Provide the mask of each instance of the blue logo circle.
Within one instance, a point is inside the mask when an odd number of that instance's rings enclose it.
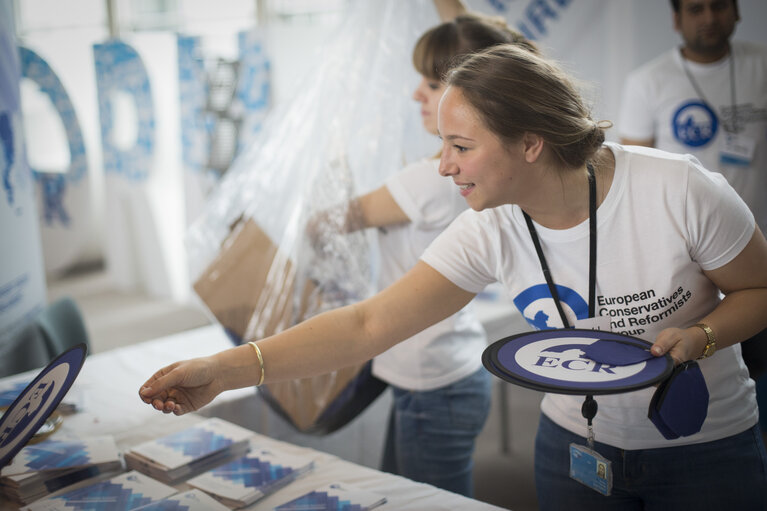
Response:
[[[718,119],[715,112],[705,103],[697,100],[693,100],[682,104],[674,114],[672,120],[672,129],[675,139],[686,146],[693,147],[701,147],[707,145],[716,135],[718,128]]]
[[[530,287],[520,293],[512,301],[528,323],[537,330],[547,330],[561,327],[559,315],[547,284],[539,284]],[[588,303],[574,290],[565,286],[555,285],[561,303],[571,309],[577,319],[583,319],[588,318]]]

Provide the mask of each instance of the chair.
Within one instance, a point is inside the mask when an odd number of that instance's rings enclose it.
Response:
[[[41,329],[35,321],[30,321],[25,326],[0,340],[0,377],[4,377],[43,367],[49,363],[51,357],[47,341]]]
[[[77,344],[84,343],[87,349],[86,354],[90,347],[90,343],[82,315],[75,301],[69,297],[64,297],[46,306],[36,317],[35,321],[44,335],[49,350],[50,360]]]

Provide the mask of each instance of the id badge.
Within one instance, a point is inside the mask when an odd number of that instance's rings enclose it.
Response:
[[[595,317],[587,318],[583,319],[575,320],[573,324],[574,328],[582,329],[597,330],[609,332],[612,331],[610,323],[610,316],[597,316]]]
[[[612,473],[611,462],[596,452],[584,445],[579,445],[571,442],[570,447],[570,477],[606,496],[611,495],[612,483]]]
[[[720,163],[724,165],[737,166],[749,166],[752,162],[755,151],[756,143],[755,139],[744,134],[729,133],[725,131],[720,143]]]

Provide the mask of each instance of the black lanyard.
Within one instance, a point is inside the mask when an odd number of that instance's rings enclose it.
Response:
[[[590,163],[587,164],[589,185],[589,224],[590,228],[589,267],[589,286],[588,317],[592,318],[595,314],[595,289],[597,244],[596,184],[593,167]],[[533,242],[551,295],[555,303],[564,327],[570,329],[570,325],[565,315],[545,257],[542,251],[539,239],[533,223],[528,214],[522,211]]]

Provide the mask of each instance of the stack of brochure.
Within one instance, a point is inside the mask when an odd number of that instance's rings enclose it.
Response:
[[[161,483],[135,471],[132,471],[110,479],[101,481],[37,501],[21,509],[25,511],[89,511],[98,510],[121,511],[131,511],[161,500],[176,493],[176,489]]]
[[[229,511],[228,507],[224,506],[200,490],[195,489],[174,495],[141,507],[136,510],[145,511]]]
[[[373,492],[358,489],[342,483],[334,483],[322,487],[276,507],[274,511],[367,511],[386,503],[386,497]]]
[[[243,455],[249,450],[249,441],[254,434],[253,432],[218,418],[210,418],[185,430],[137,445],[124,453],[127,468],[136,470],[168,484],[175,484],[189,477],[210,469],[227,461]]]
[[[259,448],[232,462],[223,465],[189,480],[187,484],[205,491],[232,509],[247,506],[287,484],[313,467],[313,460],[306,457],[289,454],[272,449]]]
[[[123,465],[116,445],[112,436],[101,436],[78,440],[48,440],[27,446],[20,450],[10,463],[0,470],[0,494],[19,504],[27,504],[55,491],[88,478],[103,474],[122,471]]]

